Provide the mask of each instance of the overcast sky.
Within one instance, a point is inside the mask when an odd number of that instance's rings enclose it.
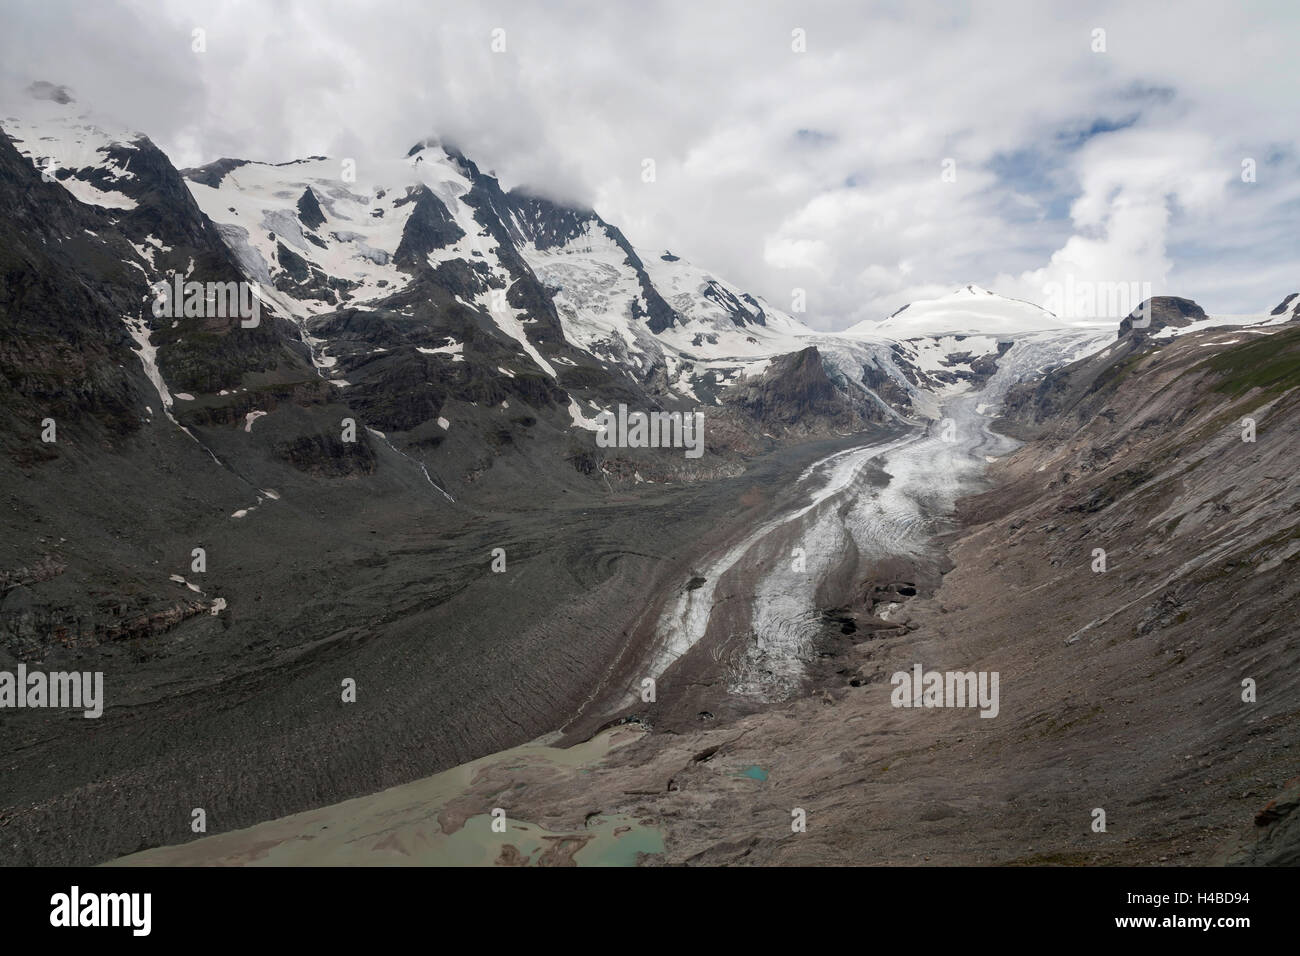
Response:
[[[788,309],[793,288],[807,289],[807,324],[834,330],[970,282],[1046,305],[1048,282],[1149,282],[1153,292],[1191,296],[1213,313],[1265,311],[1300,286],[1300,110],[1300,5],[1294,3],[1119,2],[952,3],[572,2],[210,2],[0,0],[0,79],[11,90],[41,79],[70,86],[76,99],[144,131],[182,167],[228,156],[277,162],[314,154],[360,157],[398,153],[432,133],[451,140],[504,182],[592,206],[645,251],[669,249]],[[192,50],[195,28],[205,30],[206,52]],[[1256,182],[1242,182],[1245,160],[1254,160]],[[645,159],[655,162],[655,180],[642,181]],[[497,29],[504,31],[504,52],[492,50]]]

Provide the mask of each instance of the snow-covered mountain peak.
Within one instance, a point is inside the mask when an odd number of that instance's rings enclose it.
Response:
[[[919,337],[952,334],[1012,335],[1045,330],[1069,328],[1074,324],[1062,320],[1049,311],[1025,301],[1006,297],[971,284],[938,298],[909,303],[881,322],[867,320],[856,324],[843,333],[848,336],[882,338],[901,340]]]
[[[817,366],[832,384],[873,416],[931,412],[929,396],[986,380],[1014,336],[1069,327],[1042,309],[969,284],[935,300],[913,302],[882,323],[863,323],[841,334],[816,333],[796,317],[668,249],[641,249],[592,209],[522,188],[508,190],[451,144],[427,137],[401,155],[356,158],[312,156],[279,163],[227,158],[178,172],[146,138],[90,120],[69,95],[52,86],[24,104],[5,128],[25,135],[29,160],[43,156],[30,145],[50,143],[67,189],[83,202],[107,208],[128,232],[147,275],[188,268],[187,251],[207,248],[213,275],[242,274],[277,316],[289,318],[319,374],[388,433],[414,432],[446,419],[444,402],[490,399],[562,408],[578,425],[612,402],[637,398],[649,406],[722,405],[729,389],[742,382],[757,395],[774,384],[754,384],[771,368],[781,378],[781,357],[818,350]]]
[[[133,178],[130,168],[132,153],[146,136],[111,117],[95,112],[77,101],[68,88],[40,80],[20,92],[7,91],[0,105],[0,124],[19,152],[32,161],[43,173],[59,182],[81,202],[110,209],[133,209],[138,204],[127,192],[115,187],[121,181]]]
[[[477,313],[553,379],[559,376],[556,364],[608,363],[687,401],[712,401],[724,385],[760,368],[771,356],[797,350],[811,330],[787,313],[674,254],[640,251],[615,227],[589,208],[554,201],[525,189],[507,190],[456,149],[432,138],[417,142],[402,158],[354,163],[317,157],[281,165],[228,159],[184,171],[191,193],[249,272],[285,312],[310,325],[342,308],[397,309],[409,316],[436,286],[446,298]],[[329,342],[317,339],[312,346],[322,353],[330,350]],[[546,354],[555,347],[576,349],[573,354]]]

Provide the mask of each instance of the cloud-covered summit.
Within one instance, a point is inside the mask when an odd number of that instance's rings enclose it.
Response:
[[[643,5],[391,3],[287,0],[274,4],[32,1],[7,5],[0,42],[0,83],[7,95],[42,80],[143,130],[182,167],[227,156],[276,162],[312,155],[391,157],[431,134],[453,142],[506,184],[594,208],[646,248],[669,248],[785,305],[796,287],[806,291],[809,325],[830,329],[885,317],[901,305],[970,282],[1043,304],[1045,286],[1064,279],[1150,283],[1153,292],[1185,294],[1217,312],[1255,312],[1297,285],[1300,158],[1291,113],[1300,70],[1294,51],[1300,20],[1287,3],[1140,5],[1122,3],[944,6],[655,2]]]

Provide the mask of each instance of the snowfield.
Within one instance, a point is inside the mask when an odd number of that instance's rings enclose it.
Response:
[[[852,337],[880,337],[899,340],[955,334],[1009,335],[1071,327],[1094,328],[1102,325],[1114,329],[1115,322],[1107,320],[1100,322],[1065,321],[1044,309],[1025,301],[1004,297],[974,285],[967,285],[946,296],[912,303],[880,322],[863,321],[849,328],[841,334]]]

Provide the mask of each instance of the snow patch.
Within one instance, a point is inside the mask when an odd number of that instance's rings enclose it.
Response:
[[[417,351],[423,354],[443,354],[452,356],[453,361],[464,361],[463,350],[464,352],[464,345],[453,340],[450,344],[435,348],[417,347]]]
[[[571,397],[570,402],[568,406],[573,426],[595,432],[600,431],[601,426],[597,419],[587,416],[583,411],[577,400]]]

